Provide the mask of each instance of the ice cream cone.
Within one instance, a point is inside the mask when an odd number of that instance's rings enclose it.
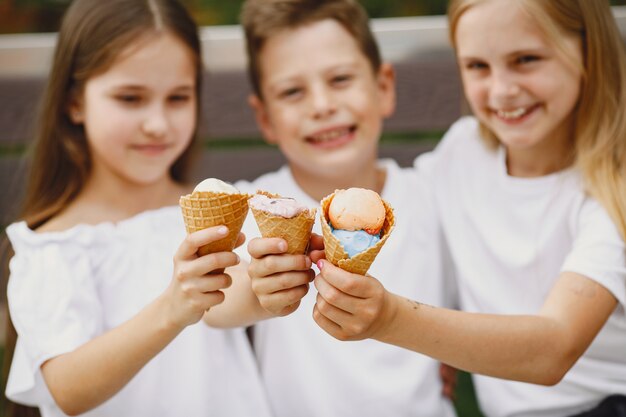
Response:
[[[215,226],[224,225],[230,230],[226,237],[201,247],[198,251],[200,256],[210,253],[233,250],[236,244],[239,233],[242,227],[248,211],[248,200],[251,196],[247,194],[232,194],[217,192],[196,191],[190,194],[181,197],[179,202],[188,234],[196,231]]]
[[[250,207],[262,237],[267,238],[279,237],[286,240],[288,246],[287,253],[292,254],[304,254],[307,249],[312,229],[315,219],[316,209],[314,208],[300,213],[296,216],[291,218],[286,218]],[[257,194],[262,194],[272,198],[282,198],[278,195],[258,190]]]
[[[392,231],[395,224],[395,218],[392,207],[384,200],[382,200],[386,213],[385,219],[380,233],[381,239],[373,246],[364,251],[357,254],[351,258],[348,255],[337,238],[332,233],[328,217],[328,210],[335,193],[333,193],[324,198],[321,202],[321,211],[320,215],[324,242],[326,259],[335,265],[347,271],[361,275],[365,275],[371,265],[385,243]]]

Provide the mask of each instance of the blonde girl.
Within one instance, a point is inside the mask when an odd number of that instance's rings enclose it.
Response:
[[[222,269],[238,264],[237,256],[229,251],[196,257],[198,246],[225,236],[225,226],[208,229],[186,237],[177,199],[190,191],[186,181],[199,112],[202,64],[196,24],[177,0],[74,0],[64,17],[42,106],[22,220],[6,229],[15,254],[11,260],[8,296],[10,311],[18,336],[5,394],[13,401],[38,407],[44,417],[71,415],[100,416],[244,416],[269,414],[243,329],[217,330],[198,323],[208,310],[221,302],[232,279]]]
[[[323,260],[319,261],[321,273],[314,282],[319,293],[313,318],[332,336],[344,340],[372,338],[423,353],[456,367],[476,373],[475,384],[482,409],[487,416],[623,416],[626,411],[626,253],[624,242],[626,231],[626,61],[623,44],[607,0],[451,0],[448,19],[465,93],[475,116],[462,118],[450,129],[434,153],[416,159],[416,165],[437,209],[436,220],[441,225],[456,272],[462,312],[435,308],[388,293],[375,278],[351,275]]]

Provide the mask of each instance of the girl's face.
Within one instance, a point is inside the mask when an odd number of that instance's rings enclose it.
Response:
[[[169,169],[190,143],[196,124],[196,69],[191,51],[176,37],[167,32],[153,37],[144,38],[129,46],[106,71],[87,80],[82,97],[70,107],[70,115],[74,122],[84,124],[93,163],[92,177],[107,178],[115,177],[127,183],[147,185],[169,178]]]
[[[579,37],[563,35],[568,53],[577,61],[575,65],[564,57],[553,44],[549,43],[538,26],[516,1],[504,0],[488,0],[470,8],[459,19],[455,37],[456,49],[466,96],[474,113],[498,138],[510,153],[523,152],[531,156],[548,149],[567,150],[571,145],[573,115],[580,93],[582,74],[582,52]]]

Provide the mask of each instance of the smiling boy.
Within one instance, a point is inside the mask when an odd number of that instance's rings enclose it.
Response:
[[[254,92],[249,100],[266,141],[279,147],[287,159],[287,165],[275,172],[264,175],[251,183],[239,182],[236,186],[243,191],[252,192],[261,189],[291,197],[311,207],[319,206],[319,200],[336,189],[358,187],[375,190],[394,207],[397,223],[394,232],[369,271],[394,291],[409,297],[418,295],[432,305],[450,305],[443,266],[438,260],[441,241],[425,240],[427,228],[436,227],[432,217],[435,213],[419,197],[419,180],[413,170],[400,168],[393,160],[378,160],[378,144],[385,119],[393,113],[395,106],[395,80],[393,68],[382,61],[365,12],[355,0],[249,0],[244,4],[241,16],[246,35],[250,77]],[[253,288],[263,307],[281,318],[267,320],[255,325],[255,348],[263,380],[276,417],[299,416],[454,416],[450,400],[443,397],[437,362],[395,347],[373,342],[342,343],[328,336],[316,325],[311,316],[316,294],[308,288],[314,274],[308,256],[284,254],[285,242],[281,239],[252,239],[247,247],[251,257],[249,270]],[[248,237],[259,236],[256,226],[251,218],[243,228]],[[320,234],[320,225],[316,222],[313,231]],[[420,281],[417,276],[438,277]]]

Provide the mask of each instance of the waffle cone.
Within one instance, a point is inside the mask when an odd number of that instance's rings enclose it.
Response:
[[[332,233],[328,215],[329,206],[335,194],[333,193],[324,198],[321,202],[321,211],[320,216],[323,236],[325,247],[325,253],[326,259],[335,265],[349,272],[361,275],[365,275],[369,268],[380,251],[391,233],[395,224],[395,218],[392,207],[384,200],[382,200],[386,213],[385,219],[381,231],[381,239],[373,246],[364,251],[357,254],[351,258],[348,255],[337,238]]]
[[[229,231],[228,235],[222,239],[210,243],[197,250],[200,256],[210,253],[233,250],[236,244],[239,233],[242,227],[248,211],[248,200],[251,196],[247,194],[234,194],[210,192],[195,192],[181,197],[179,201],[187,233],[191,233],[214,226],[223,225],[227,226]]]
[[[287,253],[292,254],[304,254],[307,250],[312,229],[315,219],[316,209],[310,209],[292,218],[286,218],[268,213],[251,207],[252,212],[262,237],[267,238],[279,237],[285,240],[288,246]],[[280,198],[278,194],[273,194],[262,191],[256,193],[265,195],[271,198]]]

